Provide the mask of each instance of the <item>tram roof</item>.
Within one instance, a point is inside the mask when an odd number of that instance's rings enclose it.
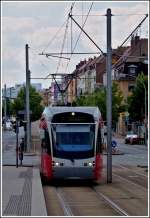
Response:
[[[101,115],[100,111],[98,107],[84,107],[86,106],[78,107],[71,107],[57,106],[53,107],[55,106],[48,106],[50,107],[46,107],[43,113],[43,115],[45,115],[49,121],[50,120],[51,120],[54,115],[56,114],[68,112],[77,112],[86,113],[91,115],[94,116],[95,121],[96,120],[99,120],[101,116]]]

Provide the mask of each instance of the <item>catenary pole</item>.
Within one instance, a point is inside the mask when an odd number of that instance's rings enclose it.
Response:
[[[112,14],[111,13],[111,9],[107,9],[107,15],[106,13],[107,19],[107,58],[106,62],[107,80],[107,183],[111,183],[112,181],[112,152],[111,143],[112,137],[111,133],[112,129],[112,86],[111,73],[112,65],[112,56],[111,39],[111,18]]]
[[[7,113],[7,100],[6,87],[6,83],[4,86],[4,129],[6,129],[6,125]]]
[[[25,45],[25,49],[26,65],[26,127],[27,141],[26,139],[27,146],[27,150],[29,153],[30,149],[30,141],[31,143],[30,136],[31,136],[30,131],[30,111],[29,96],[30,80],[29,62],[29,54],[28,50],[29,48],[28,44]]]

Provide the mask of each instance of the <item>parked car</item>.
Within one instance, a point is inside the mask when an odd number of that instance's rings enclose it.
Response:
[[[138,142],[138,135],[133,133],[132,131],[130,132],[128,132],[125,138],[125,144],[130,144],[128,143],[133,144]]]

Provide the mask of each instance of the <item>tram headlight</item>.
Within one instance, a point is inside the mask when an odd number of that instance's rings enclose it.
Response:
[[[57,162],[56,161],[55,166],[59,166],[59,163]]]
[[[93,166],[93,165],[90,161],[88,164],[90,167]]]

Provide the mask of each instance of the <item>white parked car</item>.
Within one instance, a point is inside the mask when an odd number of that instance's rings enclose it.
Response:
[[[132,131],[128,133],[127,134],[125,138],[125,144],[129,144],[127,143],[133,144],[138,142],[138,135],[133,133]]]

